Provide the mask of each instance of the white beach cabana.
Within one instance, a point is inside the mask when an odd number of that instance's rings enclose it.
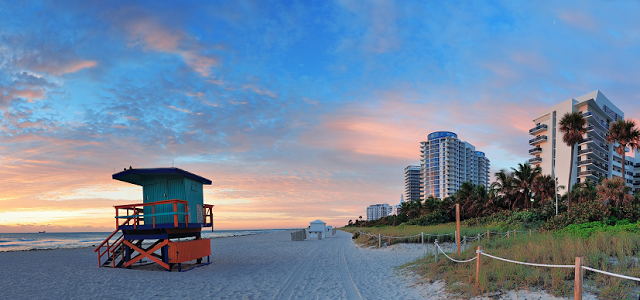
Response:
[[[320,220],[316,220],[310,223],[309,233],[311,234],[314,233],[319,234],[315,236],[318,237],[318,235],[321,235],[321,238],[325,238],[326,227],[326,223]]]

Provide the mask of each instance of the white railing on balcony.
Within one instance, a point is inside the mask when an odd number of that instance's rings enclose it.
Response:
[[[534,134],[547,130],[547,128],[548,128],[546,124],[541,124],[529,130],[530,135],[531,134]]]
[[[533,139],[529,140],[529,143],[532,144],[543,141],[547,141],[547,136],[545,135],[541,135],[543,136],[539,136]]]

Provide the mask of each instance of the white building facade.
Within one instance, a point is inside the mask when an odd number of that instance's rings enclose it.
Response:
[[[572,171],[571,186],[578,182],[592,181],[597,182],[600,177],[610,178],[615,177],[623,177],[628,185],[632,186],[634,191],[640,189],[640,166],[634,157],[626,156],[625,175],[622,174],[622,158],[615,150],[616,145],[607,144],[606,137],[611,123],[624,118],[624,113],[600,92],[597,90],[585,95],[567,100],[556,105],[538,115],[533,121],[535,125],[529,132],[534,137],[528,141],[533,148],[529,150],[529,154],[535,157],[528,160],[530,164],[541,167],[543,173],[558,178],[558,184],[566,186],[569,179],[570,167]],[[583,142],[575,146],[574,155],[571,155],[571,147],[563,143],[563,133],[559,131],[560,121],[565,113],[581,112],[587,121],[586,127],[587,131]],[[558,191],[565,194],[571,187]],[[634,183],[634,177],[638,179]]]
[[[420,166],[409,165],[404,169],[405,173],[405,195],[406,199],[410,200],[417,199],[421,199],[423,195],[422,194],[421,170]]]
[[[466,142],[459,140],[456,133],[451,132],[442,131],[429,134],[426,141],[421,143],[421,179],[423,183],[423,199],[433,196],[442,199],[450,196],[456,193],[464,182],[470,182],[477,185],[483,185],[488,188],[489,184],[490,161],[483,152],[477,151],[474,146]]]
[[[367,209],[367,221],[377,220],[378,219],[391,215],[393,212],[393,207],[386,203],[382,204],[380,204],[370,205]]]

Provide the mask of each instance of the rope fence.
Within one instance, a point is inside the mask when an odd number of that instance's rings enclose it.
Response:
[[[536,267],[559,268],[575,269],[574,290],[574,300],[581,300],[583,292],[583,282],[584,270],[586,270],[614,277],[640,282],[640,278],[605,271],[589,267],[583,265],[584,261],[583,257],[575,257],[575,265],[557,265],[515,261],[485,253],[482,246],[478,246],[475,257],[465,260],[458,260],[451,257],[442,249],[438,243],[438,239],[435,239],[435,261],[438,262],[439,253],[441,253],[448,259],[457,263],[468,263],[476,260],[476,285],[479,285],[479,280],[481,269],[481,258],[482,256],[510,263]],[[378,233],[377,235],[362,231],[358,233],[378,240],[378,246],[380,249],[382,239],[385,238],[390,241],[394,239],[407,239],[420,237],[421,244],[424,244],[424,237],[443,237],[458,236],[458,232],[443,234],[427,234],[423,233],[410,236],[399,237],[387,236]],[[493,232],[489,231],[472,237],[463,236],[462,243],[464,244],[463,249],[466,249],[467,242],[471,242],[478,241],[482,239],[491,239],[490,234],[500,235],[499,239],[510,238],[511,235],[516,236],[520,233],[526,235],[527,231],[520,231],[514,230],[505,232]],[[530,236],[537,231],[531,230],[528,232]],[[456,245],[460,254],[460,245]]]
[[[388,241],[387,246],[396,243],[420,243],[422,244],[438,239],[436,238],[447,237],[444,239],[457,244],[457,239],[464,245],[459,245],[464,249],[466,249],[467,242],[473,242],[478,241],[484,238],[490,238],[490,235],[497,235],[499,239],[509,238],[512,236],[517,236],[518,233],[523,234],[529,233],[530,236],[538,231],[533,230],[525,231],[516,230],[501,232],[494,232],[489,230],[485,233],[479,233],[474,236],[463,236],[460,238],[456,239],[457,231],[452,233],[436,234],[424,233],[408,236],[388,236],[380,234],[372,234],[360,230],[359,234],[374,238],[375,239],[379,239],[378,243],[378,247],[383,247],[381,239],[387,239]],[[397,240],[405,240],[404,242]]]
[[[482,246],[479,246],[475,252],[476,256],[470,259],[464,260],[456,260],[447,255],[443,249],[441,248],[436,239],[435,244],[436,248],[435,257],[436,264],[438,261],[438,253],[442,253],[445,257],[454,262],[459,263],[467,263],[476,260],[476,278],[475,282],[477,287],[479,284],[479,280],[481,269],[481,256],[484,256],[505,262],[536,267],[561,268],[575,269],[574,290],[574,300],[581,300],[583,292],[583,278],[584,274],[583,270],[588,270],[594,272],[629,280],[640,282],[640,278],[600,270],[583,265],[584,261],[583,257],[575,257],[575,265],[562,265],[542,264],[517,261],[499,257],[485,253]]]

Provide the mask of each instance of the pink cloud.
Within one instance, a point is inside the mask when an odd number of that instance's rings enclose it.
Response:
[[[182,112],[190,114],[192,114],[192,112],[186,109],[184,109],[178,108],[172,105],[173,106],[169,106],[169,108],[173,109],[173,110]]]
[[[587,31],[594,32],[599,31],[600,26],[599,25],[598,19],[593,16],[588,14],[583,11],[573,10],[574,9],[570,10],[564,11],[558,13],[558,17],[566,23]]]
[[[88,68],[96,67],[97,65],[97,61],[77,61],[69,64],[60,70],[60,74],[73,73],[74,73],[83,69]]]
[[[171,29],[164,25],[160,20],[146,12],[136,8],[130,7],[114,12],[110,12],[107,14],[116,25],[120,26],[126,31],[133,46],[140,45],[148,50],[164,52],[179,55],[186,64],[203,77],[209,77],[211,69],[219,64],[219,59],[214,56],[201,53],[205,46],[192,37],[180,30]]]

